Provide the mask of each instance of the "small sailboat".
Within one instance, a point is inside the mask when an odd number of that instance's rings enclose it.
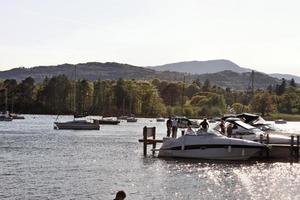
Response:
[[[74,91],[74,117],[72,121],[62,122],[57,122],[59,121],[54,122],[54,129],[58,129],[77,130],[100,130],[99,119],[94,119],[90,118],[89,120],[86,116],[87,115],[76,115],[76,82],[75,82]],[[75,66],[75,81],[76,81],[76,64]]]
[[[6,111],[2,113],[1,111],[0,114],[0,121],[12,121],[13,119],[9,114],[8,108],[7,104],[8,106],[7,100],[8,102],[7,93],[7,89],[5,88],[1,90],[0,91],[4,91],[5,95],[5,110],[3,111]]]
[[[76,118],[73,119],[75,120],[64,122],[54,122],[54,129],[59,129],[76,130],[98,130],[100,129],[99,120],[93,119],[86,119],[76,120]]]

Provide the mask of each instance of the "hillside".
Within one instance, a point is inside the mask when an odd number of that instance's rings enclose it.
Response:
[[[289,74],[284,74],[274,73],[272,74],[268,74],[271,76],[276,78],[281,79],[283,78],[287,80],[291,80],[292,78],[294,79],[296,83],[300,83],[300,77],[298,76],[293,75]]]
[[[251,71],[251,69],[243,68],[232,62],[228,60],[225,60],[221,59],[219,60],[199,61],[191,61],[181,62],[163,65],[151,67],[151,69],[154,69],[158,71],[167,71],[182,72],[194,74],[199,74],[214,73],[223,71],[228,70],[240,73],[247,72]]]
[[[157,78],[161,80],[178,81],[182,81],[184,76],[186,77],[186,82],[191,82],[198,79],[203,82],[207,79],[209,79],[212,85],[217,85],[224,88],[227,87],[240,90],[249,88],[250,76],[250,72],[240,73],[227,70],[222,72],[201,74],[203,75],[174,72],[164,71],[156,71],[152,69],[134,66],[132,65],[116,63],[108,63],[90,62],[88,63],[81,63],[76,65],[66,64],[54,66],[41,66],[29,68],[16,68],[9,70],[0,72],[0,79],[15,79],[20,81],[30,76],[37,82],[42,82],[45,77],[50,77],[65,74],[70,79],[74,79],[75,65],[77,70],[77,79],[96,80],[100,79],[105,80],[116,80],[119,78],[127,79],[146,80]],[[265,88],[271,84],[276,84],[280,82],[280,80],[261,73],[255,73],[255,88]]]
[[[29,68],[15,68],[11,70],[5,71],[0,72],[0,79],[15,79],[19,81],[24,79],[29,76],[33,77],[37,82],[41,82],[46,76],[49,77],[56,76],[62,74],[66,75],[70,79],[74,79],[75,65],[77,72],[77,79],[97,80],[98,79],[111,79],[113,80],[122,77],[125,79],[133,79],[137,78],[144,79],[149,79],[155,76],[156,72],[150,69],[123,64],[117,63],[108,63],[91,62],[87,63],[82,63],[74,65],[68,64],[59,65],[55,66],[40,66]]]
[[[209,80],[211,84],[213,84],[224,87],[227,87],[239,90],[243,90],[249,88],[251,83],[251,72],[239,73],[233,72],[228,70],[220,72],[209,74],[202,74],[197,76],[201,82],[203,82],[207,79]],[[258,72],[255,72],[254,81],[254,85],[255,89],[264,89],[268,87],[270,85],[274,85],[279,84],[282,82],[280,80],[269,76],[266,74]]]

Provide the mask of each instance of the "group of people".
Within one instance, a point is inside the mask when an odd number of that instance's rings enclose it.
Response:
[[[178,120],[175,118],[172,119],[170,116],[166,123],[167,129],[167,137],[170,137],[171,135],[172,132],[172,137],[175,138],[177,137],[178,124]]]
[[[171,137],[176,138],[177,136],[178,123],[179,123],[178,119],[169,117],[169,118],[166,123],[167,129],[167,137]],[[231,137],[232,135],[232,131],[233,127],[231,123],[228,124],[226,128],[225,123],[225,122],[226,121],[222,120],[221,121],[219,124],[220,130],[223,135],[226,135],[226,133],[228,137]],[[206,130],[209,128],[209,124],[206,118],[204,118],[202,122],[200,124],[200,129],[202,130]],[[190,133],[194,133],[194,131],[191,127],[192,124],[189,123],[187,126],[187,130],[185,131],[189,134]]]
[[[178,119],[169,117],[169,118],[166,123],[167,129],[167,137],[177,138],[175,137],[177,137],[178,123],[179,123]],[[208,124],[206,117],[200,124],[201,129],[206,130],[209,128],[209,122]],[[190,121],[188,121],[187,128],[187,132],[194,132],[191,127],[192,125]]]

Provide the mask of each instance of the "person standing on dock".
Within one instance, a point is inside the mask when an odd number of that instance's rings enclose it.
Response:
[[[204,118],[204,119],[200,124],[201,128],[205,130],[207,130],[209,126],[209,125],[206,118]]]
[[[170,137],[172,129],[172,120],[170,116],[166,123],[167,129],[167,137]]]
[[[177,127],[178,123],[176,118],[175,117],[172,121],[172,137],[175,138],[177,137]]]

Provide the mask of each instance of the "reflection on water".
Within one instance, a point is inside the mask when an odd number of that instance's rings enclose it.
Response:
[[[125,190],[129,199],[236,199],[300,199],[300,166],[297,162],[293,164],[276,162],[214,162],[191,160],[160,159],[150,156],[145,159],[142,155],[142,146],[136,141],[141,137],[143,126],[156,126],[159,133],[160,139],[165,133],[165,124],[145,119],[139,119],[138,123],[130,123],[122,122],[117,126],[101,126],[101,131],[69,131],[53,130],[53,122],[56,116],[34,116],[30,115],[24,120],[0,123],[0,199],[113,199],[116,190]],[[293,128],[300,125],[293,123]],[[285,128],[290,128],[288,123]],[[63,120],[67,120],[67,116]]]

